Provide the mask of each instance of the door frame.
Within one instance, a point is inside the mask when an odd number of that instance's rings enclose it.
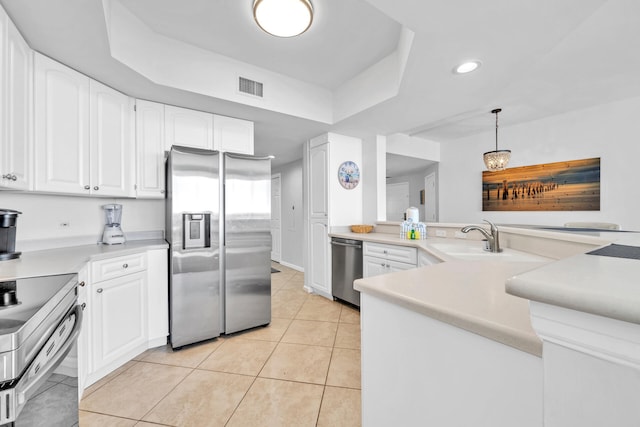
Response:
[[[271,182],[273,183],[273,178],[278,178],[279,186],[280,186],[279,190],[280,198],[280,215],[278,221],[278,240],[280,245],[280,249],[278,255],[278,259],[270,259],[273,261],[280,263],[282,260],[282,176],[280,172],[271,174]],[[273,236],[273,228],[271,228],[272,238]],[[271,188],[271,193],[273,196],[273,188]],[[273,256],[273,251],[271,251],[271,256]],[[271,222],[273,222],[273,218],[271,218]]]
[[[425,176],[424,180],[425,188],[425,203],[424,212],[425,216],[424,220],[425,222],[430,221],[428,217],[427,209],[428,203],[433,202],[435,217],[432,222],[438,222],[439,212],[438,200],[437,193],[437,176],[436,172],[432,172]],[[433,176],[434,191],[428,191],[428,182],[431,178]]]

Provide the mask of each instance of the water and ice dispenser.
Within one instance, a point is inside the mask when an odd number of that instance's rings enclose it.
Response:
[[[211,248],[210,233],[211,213],[183,213],[183,249]]]

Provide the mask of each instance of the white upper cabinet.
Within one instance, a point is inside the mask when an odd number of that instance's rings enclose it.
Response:
[[[135,151],[133,125],[133,103],[131,98],[40,54],[35,55],[35,191],[115,197],[134,197],[133,181],[135,162]]]
[[[166,105],[165,108],[165,139],[166,149],[169,150],[174,145],[186,146],[191,147],[207,149],[213,149],[213,114],[182,108]]]
[[[309,213],[312,218],[326,218],[328,213],[328,181],[327,177],[328,169],[328,144],[324,144],[310,148],[309,157],[309,195],[310,209]]]
[[[132,123],[134,114],[133,99],[115,90],[96,81],[90,80],[90,172],[91,177],[90,184],[92,194],[120,197],[134,197],[134,188],[133,181],[135,162],[135,149]]]
[[[214,125],[214,149],[220,151],[254,155],[254,122],[223,116],[217,115],[213,115]]]
[[[33,53],[16,28],[0,7],[0,187],[22,190],[28,190],[32,188],[31,172],[32,157],[32,107]]]
[[[165,198],[165,181],[164,160],[165,144],[164,133],[165,123],[164,104],[141,100],[136,100],[136,139],[137,161],[137,173],[136,194],[138,198]]]
[[[90,194],[89,118],[89,78],[47,57],[35,53],[35,190],[40,191],[74,194]]]

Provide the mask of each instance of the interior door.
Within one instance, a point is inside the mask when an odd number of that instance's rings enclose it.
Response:
[[[281,221],[282,223],[281,214],[281,174],[273,174],[271,180],[271,233],[272,239],[271,260],[277,262],[281,262]]]
[[[403,221],[406,210],[410,206],[409,195],[409,182],[403,182],[401,183],[387,184],[386,189],[387,217],[386,217],[387,221]]]

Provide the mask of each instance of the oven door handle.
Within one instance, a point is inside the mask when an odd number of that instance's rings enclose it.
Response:
[[[55,355],[46,365],[41,368],[35,376],[27,379],[27,383],[22,387],[18,386],[19,390],[17,397],[17,401],[18,405],[23,405],[40,386],[41,381],[47,378],[50,373],[57,368],[68,353],[79,335],[83,320],[83,310],[81,305],[75,305],[58,325],[65,321],[72,315],[75,314],[75,324],[67,339],[57,351]],[[26,376],[30,371],[32,366],[30,365],[26,372]]]

